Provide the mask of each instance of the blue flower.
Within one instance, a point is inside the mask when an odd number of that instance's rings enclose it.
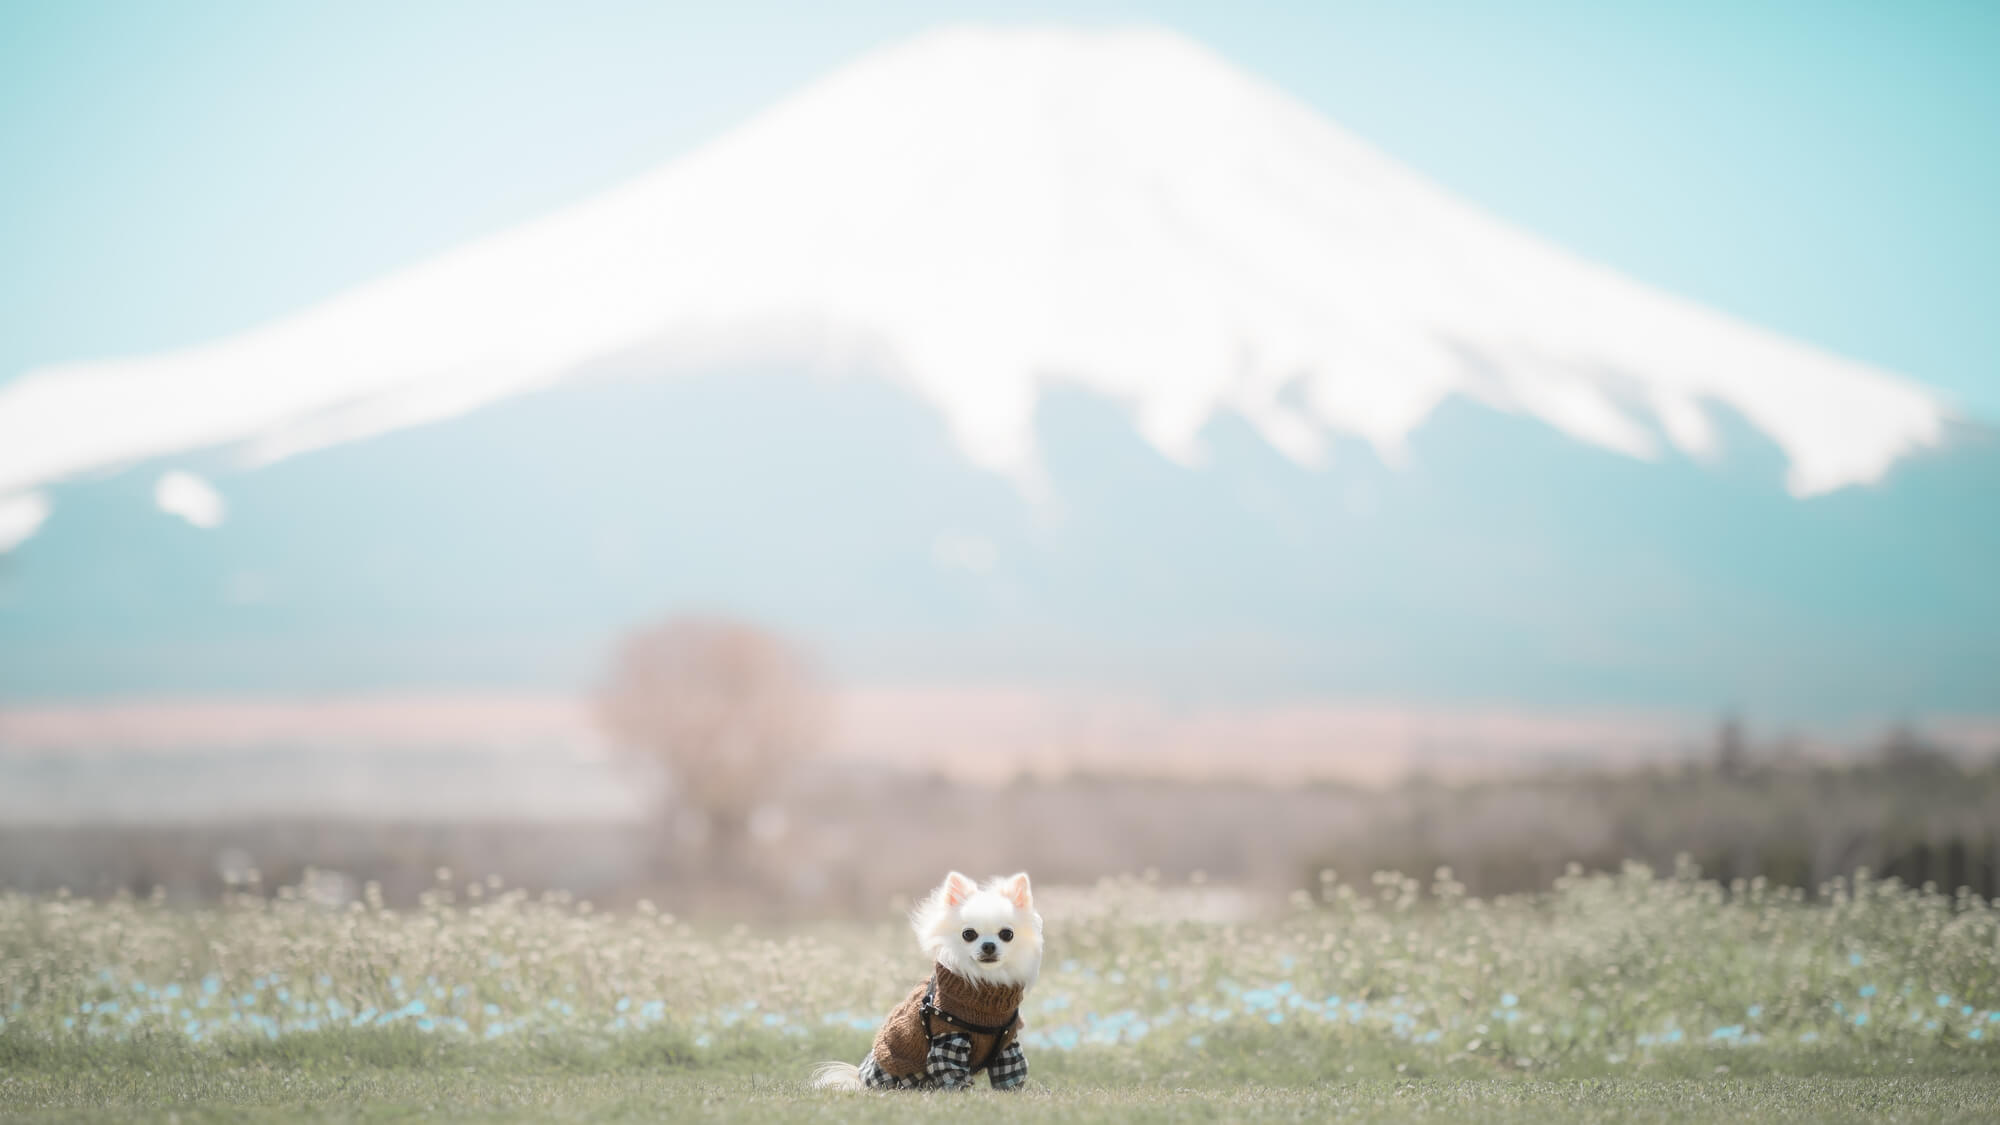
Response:
[[[1850,953],[1848,960],[1850,965],[1858,967],[1863,963],[1863,957],[1858,953]]]
[[[1711,1040],[1730,1040],[1740,1038],[1744,1030],[1743,1025],[1729,1025],[1714,1029],[1711,1034]]]
[[[1746,1014],[1748,1019],[1753,1020],[1760,1018],[1762,1010],[1760,1005],[1753,1004],[1747,1010]]]
[[[1936,996],[1937,1007],[1946,1007],[1950,1005],[1951,999],[1950,994],[1941,993]]]
[[[1858,991],[1858,995],[1863,998],[1868,998],[1872,997],[1876,994],[1877,990],[1874,985],[1864,985]]]
[[[1853,1021],[1855,1027],[1865,1026],[1868,1022],[1869,1018],[1868,1013],[1864,1012],[1856,1014]]]
[[[1518,997],[1514,994],[1510,992],[1503,994],[1500,1001],[1502,1006],[1510,1008],[1516,1006],[1518,1002]]]

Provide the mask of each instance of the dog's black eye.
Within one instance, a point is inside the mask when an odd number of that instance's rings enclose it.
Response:
[[[998,933],[998,937],[1004,942],[1011,942],[1014,936],[1014,932],[1008,928],[1003,928]]]
[[[968,928],[962,932],[962,939],[968,943],[978,939],[978,934],[974,929]]]

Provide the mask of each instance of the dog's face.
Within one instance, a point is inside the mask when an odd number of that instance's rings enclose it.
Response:
[[[1041,918],[1035,911],[1028,877],[1024,872],[978,886],[959,872],[952,872],[912,915],[913,928],[925,952],[953,973],[973,982],[1028,987],[1038,976],[1042,950]]]

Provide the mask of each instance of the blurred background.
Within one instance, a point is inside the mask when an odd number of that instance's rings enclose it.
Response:
[[[203,898],[243,884],[411,900],[440,868],[691,912],[786,915],[875,911],[955,867],[1071,882],[1146,868],[1276,894],[1316,876],[1451,865],[1477,895],[1542,887],[1566,865],[1692,857],[1711,873],[1809,885],[1856,868],[2000,894],[2000,211],[2000,10],[1984,4],[1256,4],[24,3],[0,10],[0,887]]]

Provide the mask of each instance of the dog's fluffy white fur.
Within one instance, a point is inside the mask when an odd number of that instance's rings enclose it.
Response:
[[[1030,988],[1038,978],[1042,953],[1042,921],[1034,909],[1030,881],[1026,873],[990,880],[981,886],[954,870],[911,914],[911,923],[923,952],[937,963],[970,982]],[[1006,941],[995,941],[1004,930],[1011,935]],[[968,930],[977,936],[969,942],[962,936]]]
[[[1025,872],[979,884],[955,870],[911,912],[910,922],[921,949],[934,962],[969,982],[1030,988],[1038,978],[1043,952],[1042,919],[1034,908],[1031,884]],[[814,1070],[812,1081],[817,1088],[861,1090],[861,1072],[856,1064],[828,1062]]]

